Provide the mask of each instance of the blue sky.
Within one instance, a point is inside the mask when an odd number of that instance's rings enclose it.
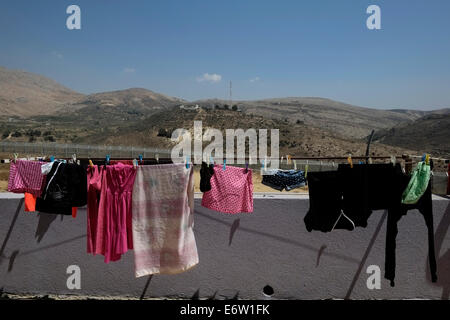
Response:
[[[225,1],[169,0],[154,1],[58,0],[50,1],[0,0],[0,65],[9,68],[26,70],[50,77],[70,88],[85,93],[140,87],[189,100],[204,98],[228,98],[228,82],[233,80],[233,99],[255,99],[290,96],[321,96],[365,107],[427,109],[450,107],[450,0],[419,1],[415,0],[375,1],[353,0],[315,0],[303,1],[229,0]],[[80,5],[82,30],[71,30],[66,29],[66,8],[71,4]],[[366,26],[366,9],[371,3],[381,7],[381,30],[368,30]]]

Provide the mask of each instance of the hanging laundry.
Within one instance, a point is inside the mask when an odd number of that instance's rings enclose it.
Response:
[[[447,177],[448,176],[447,191],[447,195],[450,195],[450,162],[448,165]]]
[[[129,165],[133,165],[133,160],[110,160],[109,163],[111,165],[117,164],[119,163]]]
[[[194,204],[193,200],[194,190],[194,183],[192,166],[188,170],[184,164],[165,164],[167,165],[138,166],[133,189],[133,239],[135,262],[135,276],[140,277],[152,274],[171,274],[183,272],[199,263],[196,243],[193,231],[194,219]]]
[[[323,172],[310,172],[307,178],[308,181],[309,197],[310,204],[309,209],[304,219],[305,226],[308,231],[316,230],[324,232],[329,232],[335,229],[353,230],[355,227],[353,222],[347,218],[342,219],[342,181],[340,178],[340,174],[336,171],[325,171]]]
[[[88,191],[87,200],[87,252],[92,254],[96,254],[97,231],[98,225],[98,214],[99,206],[103,175],[103,166],[92,165],[87,167],[87,193]]]
[[[356,227],[366,227],[370,216],[373,210],[387,209],[399,203],[399,194],[401,178],[403,174],[399,162],[395,165],[389,164],[354,164],[352,168],[350,164],[339,164],[338,169],[340,177],[343,200],[342,205],[343,212],[354,222]]]
[[[390,286],[395,286],[396,253],[396,239],[398,232],[397,225],[402,216],[406,215],[409,210],[417,209],[423,216],[427,227],[428,239],[428,256],[432,283],[437,281],[437,270],[435,254],[434,233],[433,217],[432,200],[431,183],[429,182],[424,193],[418,201],[414,204],[400,204],[399,200],[398,205],[388,210],[388,215],[386,239],[385,264],[385,278],[390,280]],[[397,193],[399,195],[409,182],[409,177],[405,174],[402,179],[402,184]]]
[[[251,169],[229,166],[228,165],[224,171],[222,166],[218,164],[214,166],[214,173],[211,179],[211,190],[203,193],[202,202],[202,206],[219,212],[235,214],[242,212],[249,213],[253,212],[253,194],[252,171]]]
[[[87,204],[87,178],[85,169],[81,166],[77,164],[55,162],[46,178],[46,182],[43,189],[42,195],[36,199],[36,211],[47,213],[68,215],[72,215],[72,207],[81,207]]]
[[[24,207],[25,207],[24,211],[27,212],[34,212],[36,207],[36,201],[37,197],[34,195],[30,193],[25,193],[24,196]]]
[[[316,172],[308,174],[308,182],[310,190],[310,208],[304,219],[307,230],[329,231],[340,228],[347,229],[344,224],[340,227],[336,222],[350,222],[356,226],[365,227],[372,211],[384,209],[388,211],[388,218],[386,240],[385,278],[391,281],[391,286],[394,286],[395,270],[395,241],[397,233],[397,221],[411,209],[418,209],[424,217],[428,230],[429,260],[431,274],[433,283],[437,280],[434,246],[434,238],[431,193],[431,184],[429,183],[425,193],[415,205],[402,204],[402,194],[408,184],[410,177],[404,174],[399,164],[357,164],[352,166],[348,165],[340,165],[337,172]]]
[[[41,196],[41,191],[45,182],[45,177],[41,171],[42,162],[23,160],[17,160],[10,163],[10,169],[7,190],[11,192],[18,193],[23,193],[27,192],[36,196]]]
[[[263,175],[262,184],[263,184],[272,188],[280,191],[284,190],[289,191],[306,185],[306,180],[303,171],[299,170],[287,170],[275,169],[267,174]]]
[[[410,180],[402,196],[402,203],[407,204],[415,204],[421,197],[424,193],[427,188],[431,175],[431,169],[430,165],[423,162],[419,162],[414,170]]]
[[[200,181],[200,191],[203,192],[210,191],[211,189],[211,181],[210,183],[211,178],[214,173],[214,164],[207,165],[205,162],[202,162],[200,173],[201,180]]]
[[[46,163],[42,163],[41,168],[41,172],[44,176],[45,175],[49,174],[53,166],[53,164],[56,162],[44,162]]]
[[[101,178],[101,188],[97,219],[97,225],[95,237],[96,240],[94,253],[104,255],[104,262],[118,261],[124,253],[133,248],[132,229],[132,193],[136,170],[132,165],[119,164],[104,166],[103,172],[99,172]]]

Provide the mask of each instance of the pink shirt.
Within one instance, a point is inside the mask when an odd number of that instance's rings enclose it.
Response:
[[[202,202],[202,206],[220,212],[233,214],[243,212],[249,213],[253,212],[253,195],[252,172],[250,168],[246,174],[246,169],[244,168],[229,166],[228,165],[224,171],[222,165],[214,165],[214,175],[210,178],[211,190],[203,193]]]
[[[87,168],[87,188],[88,192],[87,215],[87,252],[89,253],[96,254],[97,228],[98,226],[98,214],[100,195],[102,183],[103,175],[103,166],[95,166]]]
[[[132,227],[132,193],[136,170],[132,165],[126,165],[119,163],[115,165],[108,165],[100,174],[101,178],[101,182],[96,179],[97,183],[101,183],[100,199],[97,217],[97,225],[95,239],[95,253],[104,255],[106,263],[119,260],[122,254],[133,248]]]

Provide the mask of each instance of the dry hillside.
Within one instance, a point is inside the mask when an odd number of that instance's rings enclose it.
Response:
[[[83,98],[83,95],[67,88],[48,78],[35,74],[23,71],[11,70],[0,67],[0,114],[11,116],[29,116],[43,114],[51,114],[71,105],[77,101]]]

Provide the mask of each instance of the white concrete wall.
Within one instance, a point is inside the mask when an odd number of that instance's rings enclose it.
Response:
[[[80,208],[77,218],[23,212],[23,200],[6,194],[0,201],[0,288],[3,292],[19,294],[70,294],[104,296],[213,298],[269,299],[263,293],[264,286],[271,286],[274,292],[270,299],[327,299],[331,298],[370,299],[407,299],[414,298],[437,299],[449,299],[450,285],[450,203],[448,199],[436,197],[433,201],[439,281],[431,284],[428,268],[428,252],[426,228],[422,216],[416,211],[412,211],[400,220],[397,244],[397,266],[396,287],[390,287],[388,281],[383,278],[386,220],[383,211],[374,212],[369,221],[369,226],[352,231],[335,230],[331,233],[307,232],[303,220],[309,205],[307,196],[288,195],[278,200],[271,195],[256,195],[253,214],[224,215],[201,207],[200,200],[196,199],[195,232],[200,260],[199,265],[184,273],[176,275],[134,278],[133,252],[128,252],[120,262],[104,264],[101,256],[91,256],[86,253],[86,211]],[[81,290],[69,290],[66,286],[66,268],[70,265],[78,265],[81,269]],[[366,285],[367,275],[366,270],[368,265],[378,265],[381,270],[381,290],[369,290]]]

